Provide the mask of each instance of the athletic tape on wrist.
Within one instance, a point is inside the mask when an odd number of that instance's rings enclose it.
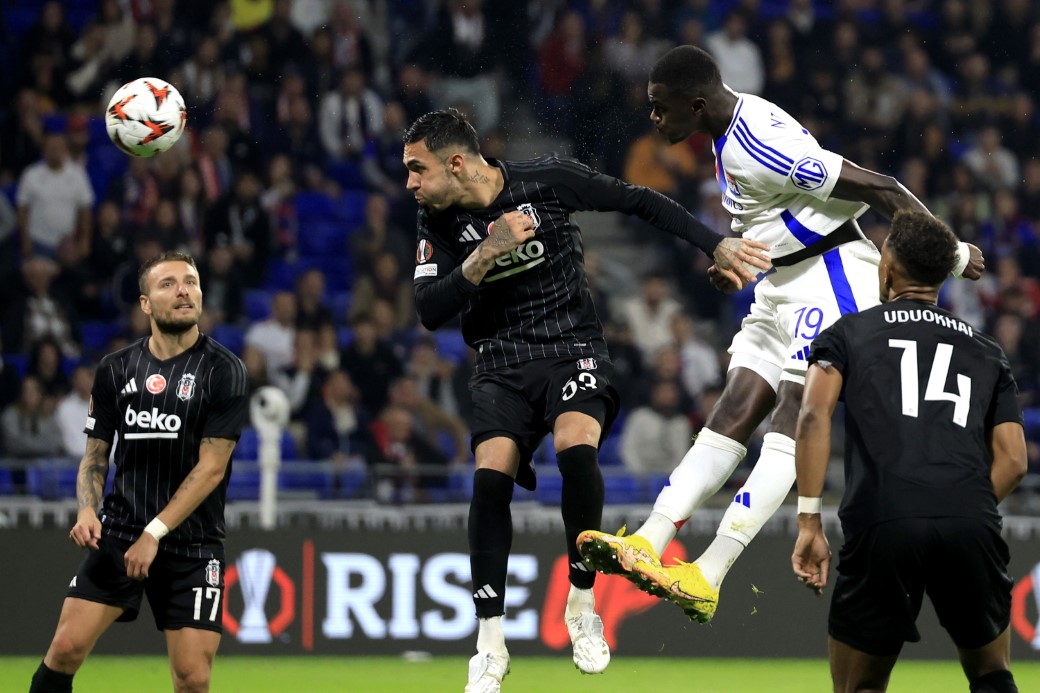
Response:
[[[161,541],[171,530],[157,517],[152,519],[144,529],[144,531],[154,537],[157,541]]]
[[[963,273],[967,266],[970,259],[970,250],[969,245],[965,242],[959,242],[957,248],[956,256],[957,260],[951,274],[957,278],[963,278]]]
[[[797,510],[799,514],[820,514],[822,511],[822,497],[808,497],[798,496],[797,503]]]

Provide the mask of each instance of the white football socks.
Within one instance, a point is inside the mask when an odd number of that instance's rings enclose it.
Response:
[[[660,493],[655,503],[652,514],[636,533],[648,540],[659,555],[677,533],[676,523],[685,522],[697,507],[719,490],[746,454],[746,447],[738,442],[705,428],[697,436],[695,443],[669,477],[669,483]]]
[[[502,626],[503,616],[498,616],[490,618],[482,618],[478,619],[478,626],[477,653],[489,653],[508,656]]]
[[[717,588],[736,559],[780,506],[790,491],[796,477],[795,460],[795,440],[778,433],[767,433],[764,438],[760,457],[744,485],[735,496],[724,516],[714,541],[696,562],[707,580]]]
[[[595,606],[595,600],[592,588],[584,589],[576,587],[572,584],[569,591],[565,612],[565,619],[569,619],[583,612],[594,612]]]

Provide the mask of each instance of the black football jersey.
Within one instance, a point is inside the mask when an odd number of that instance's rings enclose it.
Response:
[[[248,392],[245,366],[234,354],[204,334],[193,347],[170,360],[158,360],[149,350],[147,337],[103,358],[96,372],[85,430],[85,434],[111,443],[118,432],[114,455],[116,470],[113,489],[104,499],[101,517],[104,532],[122,539],[137,540],[147,523],[165,507],[179,486],[198,462],[201,439],[209,437],[237,440],[248,419]],[[200,550],[221,544],[225,534],[224,507],[231,466],[230,460],[223,481],[193,512],[160,543],[161,549],[185,556],[201,555]]]
[[[880,522],[896,518],[957,516],[982,519],[999,528],[1000,519],[990,477],[991,458],[987,442],[988,431],[1002,422],[1023,422],[1015,383],[1007,359],[997,342],[950,313],[925,301],[899,300],[843,317],[814,340],[808,361],[831,364],[843,374],[846,431],[845,464],[846,491],[838,512],[847,536]]]
[[[478,351],[476,372],[548,357],[593,357],[609,360],[585,273],[580,229],[570,216],[576,211],[619,211],[642,218],[654,226],[712,253],[723,238],[690,215],[684,208],[662,194],[596,172],[576,161],[551,154],[527,161],[490,161],[501,170],[505,187],[486,209],[467,209],[455,205],[438,213],[422,207],[419,212],[415,275],[416,305],[423,323],[432,330],[461,311],[464,340]],[[532,218],[536,235],[497,262],[477,287],[462,276],[461,265],[486,237],[490,223],[509,211],[521,211]]]

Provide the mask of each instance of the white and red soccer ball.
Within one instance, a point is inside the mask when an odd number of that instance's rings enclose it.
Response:
[[[158,78],[144,77],[125,84],[117,90],[111,99],[105,114],[107,132],[114,144],[126,154],[137,157],[151,157],[172,147],[184,131],[187,116],[183,98],[172,84]]]

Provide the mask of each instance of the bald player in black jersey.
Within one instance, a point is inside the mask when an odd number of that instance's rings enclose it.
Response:
[[[583,564],[574,542],[581,529],[600,527],[604,491],[596,451],[618,410],[617,396],[610,384],[611,365],[584,271],[580,229],[570,216],[577,210],[620,211],[636,216],[705,250],[721,270],[742,286],[754,278],[743,263],[769,268],[762,244],[719,236],[666,196],[595,172],[579,162],[553,155],[526,161],[499,161],[482,158],[474,130],[457,111],[451,109],[422,115],[405,134],[404,162],[409,171],[407,187],[419,204],[415,283],[416,306],[423,325],[432,330],[461,313],[464,339],[478,354],[471,386],[476,421],[471,442],[477,459],[469,524],[473,593],[479,624],[477,654],[471,661],[467,691],[474,693],[498,692],[510,662],[501,628],[505,597],[506,570],[512,535],[510,508],[514,482],[533,489],[532,453],[546,433],[552,432],[563,481],[562,506],[572,583],[564,618],[574,647],[574,663],[585,673],[601,673],[610,659],[591,589],[596,575]]]
[[[1010,670],[1010,612],[1012,579],[1007,575],[1008,549],[1000,534],[1002,521],[997,506],[1017,485],[1028,469],[1022,414],[1008,360],[997,343],[937,305],[938,292],[954,263],[957,239],[943,223],[924,213],[899,212],[884,245],[879,269],[881,306],[844,316],[814,340],[797,430],[798,539],[791,559],[795,575],[818,594],[827,583],[830,553],[821,521],[822,494],[829,455],[831,415],[841,394],[846,405],[845,490],[838,513],[844,534],[829,620],[831,670],[835,691],[884,691],[903,644],[921,639],[915,624],[925,592],[955,644],[972,693],[1013,693],[1018,690]]]
[[[175,691],[208,691],[212,661],[220,641],[225,560],[223,545],[226,488],[231,471],[230,456],[248,416],[246,371],[240,359],[198,330],[203,303],[199,275],[192,256],[168,251],[143,264],[139,277],[141,310],[150,317],[151,335],[103,358],[97,370],[86,418],[87,448],[77,476],[78,518],[68,537],[78,546],[90,549],[70,584],[51,646],[32,680],[31,693],[72,691],[72,678],[101,635],[114,622],[136,619],[143,595],[147,595],[157,628],[165,633]],[[117,433],[115,482],[98,515],[114,438]]]

